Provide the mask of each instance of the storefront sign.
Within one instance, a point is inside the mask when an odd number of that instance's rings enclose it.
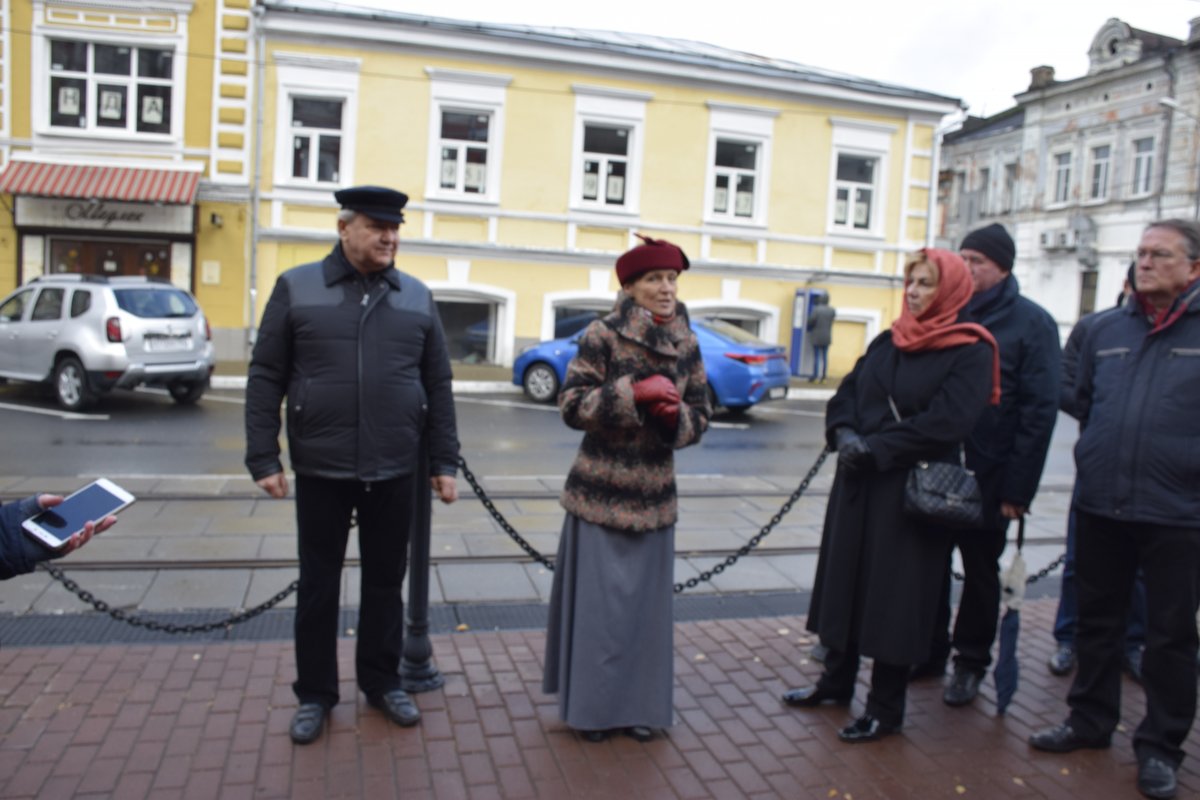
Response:
[[[17,227],[37,227],[83,230],[124,231],[128,232],[194,234],[194,205],[165,205],[98,200],[99,201],[42,198],[17,195],[15,219]]]

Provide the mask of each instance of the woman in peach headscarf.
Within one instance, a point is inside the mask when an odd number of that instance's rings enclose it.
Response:
[[[956,322],[974,287],[968,269],[957,254],[926,248],[907,261],[902,312],[892,328],[875,339],[827,405],[826,436],[830,448],[838,451],[838,466],[828,504],[808,623],[828,650],[823,673],[816,685],[788,690],[782,700],[792,707],[813,707],[827,702],[848,706],[853,697],[860,655],[875,659],[864,713],[838,733],[843,742],[868,742],[898,731],[902,725],[909,665],[927,660],[951,539],[950,532],[910,518],[903,513],[904,487],[909,470],[917,460],[956,461],[960,446],[989,402],[999,401],[999,363],[995,341],[981,325]]]

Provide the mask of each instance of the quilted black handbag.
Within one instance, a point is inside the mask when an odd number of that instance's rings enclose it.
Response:
[[[980,488],[973,472],[967,469],[965,463],[920,461],[909,470],[904,493],[904,507],[907,514],[947,527],[960,528],[978,528],[983,526],[982,498]],[[960,445],[961,462],[966,461]]]
[[[941,526],[955,528],[981,528],[983,523],[982,494],[973,471],[966,468],[965,448],[959,444],[959,462],[918,461],[909,471],[904,489],[904,510],[906,514]],[[889,403],[896,419],[902,420],[894,402],[889,395]]]

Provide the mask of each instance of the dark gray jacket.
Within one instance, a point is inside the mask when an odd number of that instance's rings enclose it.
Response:
[[[245,417],[247,446],[246,465],[255,480],[281,471],[279,437],[281,400],[287,396],[287,424],[290,458],[294,472],[308,476],[373,482],[412,474],[416,470],[420,436],[428,434],[431,475],[454,475],[457,470],[458,448],[449,359],[433,295],[423,283],[390,267],[367,279],[350,266],[338,244],[323,261],[302,265],[281,274],[265,310],[248,374]]]
[[[33,571],[38,563],[55,557],[55,552],[36,542],[22,530],[22,523],[40,511],[36,494],[21,500],[8,503],[0,507],[0,579],[7,579]]]
[[[1103,315],[1087,331],[1081,346],[1075,403],[1083,429],[1075,448],[1079,509],[1116,520],[1174,526],[1195,526],[1200,518],[1200,416],[1196,407],[1200,392],[1200,280],[1189,287],[1179,302],[1187,302],[1187,310],[1171,325],[1156,333],[1135,298],[1122,308]]]

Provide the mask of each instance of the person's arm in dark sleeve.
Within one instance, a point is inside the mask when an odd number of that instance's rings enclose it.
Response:
[[[1057,328],[1048,316],[1043,316],[1028,337],[1019,372],[1016,402],[1018,421],[1012,449],[1004,468],[1004,475],[999,494],[1000,501],[1027,510],[1035,495],[1043,470],[1058,412],[1060,397],[1062,358]]]
[[[1080,419],[1075,404],[1075,392],[1078,369],[1079,351],[1084,334],[1089,324],[1089,317],[1084,317],[1078,321],[1072,330],[1062,351],[1059,408],[1074,418]]]
[[[293,352],[289,318],[290,298],[286,281],[278,280],[264,312],[248,371],[245,401],[246,465],[254,481],[283,471],[280,455],[281,403],[286,393],[291,375]]]
[[[431,325],[426,337],[421,369],[421,378],[429,405],[426,424],[430,453],[430,477],[457,475],[459,460],[459,444],[452,382],[453,376],[444,332],[434,299],[431,294],[429,312],[431,319]]]

